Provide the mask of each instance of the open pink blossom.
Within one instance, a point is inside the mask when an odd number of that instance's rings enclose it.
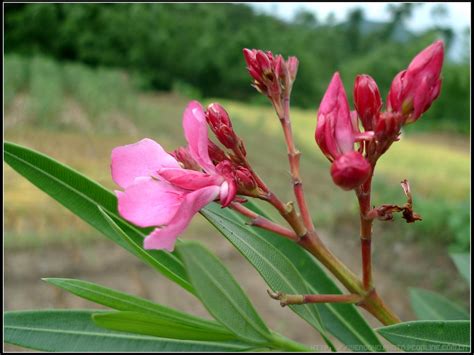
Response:
[[[201,167],[205,171],[197,171],[182,168],[176,159],[165,151],[159,144],[152,140],[147,138],[133,144],[117,147],[112,152],[112,160],[111,167],[113,180],[125,191],[116,191],[118,199],[118,211],[123,218],[141,227],[156,227],[154,231],[144,239],[144,249],[165,249],[169,251],[173,251],[176,239],[188,226],[193,216],[201,209],[214,200],[219,199],[224,206],[229,204],[236,195],[235,182],[227,176],[221,175],[209,158],[207,125],[202,106],[194,100],[186,108],[183,118],[184,133],[188,143],[188,149],[191,156]]]

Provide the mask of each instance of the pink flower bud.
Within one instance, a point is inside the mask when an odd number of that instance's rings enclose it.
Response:
[[[322,151],[331,162],[336,159],[341,155],[354,149],[355,136],[358,131],[358,127],[354,126],[358,123],[351,119],[348,100],[339,73],[336,72],[333,77],[319,107],[317,125],[315,136],[316,141]]]
[[[403,123],[403,118],[401,114],[397,112],[384,112],[379,115],[376,126],[374,128],[375,133],[375,137],[378,142],[390,142],[395,140],[399,137],[401,127]]]
[[[298,64],[296,57],[289,57],[286,62],[281,55],[275,55],[270,51],[265,51],[253,49],[252,50],[245,48],[243,52],[249,73],[254,80],[252,84],[258,91],[268,97],[278,106],[283,95],[289,95],[293,81],[295,80]]]
[[[405,123],[410,123],[416,121],[431,105],[435,99],[439,96],[441,87],[441,80],[440,76],[444,57],[444,46],[442,41],[438,40],[418,54],[409,65],[407,69],[397,74],[392,83],[387,100],[388,109],[394,111],[402,113],[405,118]]]
[[[214,133],[219,141],[227,148],[232,149],[237,145],[239,140],[237,136],[233,130],[231,121],[228,114],[222,106],[216,103],[213,103],[208,106],[206,113],[206,119],[211,129]]]
[[[220,200],[222,207],[227,207],[232,201],[235,197],[237,193],[237,185],[235,179],[235,172],[236,166],[232,162],[228,160],[224,160],[216,166],[216,170],[219,174],[225,178],[225,182],[223,185],[227,188],[223,190],[225,191],[221,191]]]
[[[219,174],[227,179],[233,179],[236,168],[236,165],[231,162],[232,161],[226,160],[222,160],[216,167],[216,169]]]
[[[254,191],[257,187],[257,183],[248,169],[244,167],[237,167],[235,174],[236,184],[237,182],[239,192],[243,193],[250,192]]]
[[[198,163],[193,159],[187,148],[183,147],[179,147],[170,154],[181,164],[183,168],[191,170],[201,171],[202,170]]]
[[[208,142],[208,150],[209,156],[213,164],[216,165],[222,161],[228,159],[228,158],[224,151],[218,146],[213,142],[210,139]]]
[[[342,155],[333,162],[330,170],[332,178],[335,184],[345,190],[351,190],[363,184],[368,179],[371,174],[371,167],[369,162],[358,152],[352,151]]]
[[[379,90],[373,78],[368,75],[362,74],[364,75],[357,75],[354,85],[354,102],[356,110],[362,122],[363,127],[366,131],[370,131],[374,129],[379,114],[382,106],[382,102]]]
[[[246,48],[244,48],[243,51],[244,57],[248,67],[250,68],[254,68],[258,66],[256,59],[256,50],[250,50]]]
[[[294,81],[296,77],[299,62],[297,58],[293,56],[292,56],[288,58],[287,62],[288,70],[291,80],[292,81]]]
[[[269,58],[268,57],[265,53],[261,51],[257,51],[256,58],[256,60],[259,66],[261,71],[265,74],[271,73],[272,69],[272,63],[271,63]]]

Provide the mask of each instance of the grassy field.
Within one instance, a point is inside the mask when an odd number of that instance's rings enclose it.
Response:
[[[110,152],[114,146],[133,142],[145,136],[155,139],[170,151],[184,143],[181,125],[181,116],[188,99],[179,94],[138,94],[126,73],[108,69],[92,69],[73,63],[60,64],[43,57],[28,59],[16,56],[6,56],[5,102],[6,106],[5,138],[38,149],[72,165],[112,188],[108,165]],[[418,240],[437,241],[456,250],[467,250],[469,243],[469,220],[468,197],[470,187],[469,142],[465,137],[430,133],[418,133],[410,131],[379,161],[374,182],[374,203],[404,203],[403,194],[398,182],[405,178],[410,181],[415,195],[415,208],[424,218],[423,222],[412,225],[403,225],[398,221],[390,224],[388,229],[398,236],[408,235]],[[315,112],[293,109],[292,114],[293,128],[298,148],[303,152],[302,173],[314,219],[322,229],[332,229],[339,220],[351,222],[356,206],[352,193],[340,191],[332,184],[328,173],[329,165],[314,142]],[[245,139],[250,158],[257,170],[277,192],[287,199],[291,199],[285,149],[278,120],[269,106],[252,106],[232,101],[207,99],[204,104],[217,100],[226,107],[232,117],[236,131]],[[22,238],[37,240],[36,234],[50,238],[55,234],[63,234],[61,225],[69,226],[62,217],[56,220],[54,216],[60,214],[55,207],[43,207],[48,198],[39,194],[24,180],[16,178],[14,173],[7,169],[5,178],[6,206],[6,231],[22,237],[7,239],[6,246],[14,245]],[[28,212],[36,204],[46,217],[33,216]]]

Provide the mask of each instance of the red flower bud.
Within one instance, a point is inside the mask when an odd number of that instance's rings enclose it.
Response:
[[[190,154],[188,149],[184,147],[179,147],[171,153],[170,154],[179,162],[180,162],[183,167],[183,168],[193,170],[200,171],[202,170],[198,163],[194,160]]]
[[[218,173],[226,178],[234,178],[234,174],[237,166],[230,161],[228,160],[224,160],[215,166]]]
[[[290,77],[291,81],[293,81],[295,80],[298,68],[299,61],[298,60],[296,57],[292,56],[293,57],[289,57],[287,61],[288,70]]]
[[[220,200],[222,207],[227,207],[232,201],[235,197],[237,192],[237,185],[235,179],[235,172],[236,166],[232,162],[228,160],[224,160],[217,164],[216,169],[219,174],[225,178],[227,191],[223,190],[220,194],[226,197],[224,198],[220,197]]]
[[[239,192],[243,193],[247,192],[251,192],[255,190],[257,187],[257,183],[248,169],[244,167],[237,167],[236,171],[235,172],[235,177],[238,187]]]
[[[403,123],[403,117],[400,113],[394,112],[384,112],[379,115],[376,126],[374,127],[375,137],[378,142],[387,142],[396,140],[399,136],[401,127]]]
[[[239,140],[237,136],[233,130],[231,122],[229,116],[222,106],[216,103],[213,103],[208,106],[206,113],[206,118],[209,125],[211,129],[214,133],[219,141],[227,148],[232,149],[238,144]]]
[[[363,75],[357,75],[354,85],[354,102],[356,110],[362,122],[363,127],[366,131],[370,131],[374,129],[379,114],[382,106],[382,102],[379,90],[373,78],[365,74]]]
[[[244,48],[243,51],[244,57],[248,67],[250,68],[254,68],[258,67],[258,65],[256,59],[256,53],[257,51],[255,49],[251,50]]]
[[[418,54],[409,65],[407,69],[397,74],[392,83],[387,100],[388,109],[403,114],[405,118],[405,123],[410,123],[416,121],[431,105],[434,100],[439,96],[441,87],[441,80],[440,76],[443,62],[444,52],[444,46],[442,41],[438,40]]]
[[[228,158],[225,152],[218,146],[213,142],[210,140],[208,140],[208,150],[209,156],[214,165],[216,165],[222,161],[228,159]]]
[[[270,60],[267,55],[262,51],[257,51],[256,56],[256,60],[259,66],[261,71],[265,74],[271,73],[272,69],[272,64],[270,61]]]
[[[259,92],[267,96],[273,101],[278,103],[283,94],[289,94],[293,82],[296,76],[298,61],[295,57],[289,57],[286,62],[281,55],[274,56],[272,52],[253,49],[252,50],[245,48],[243,52],[249,73],[254,80],[252,84]]]
[[[333,162],[330,170],[332,178],[335,184],[345,190],[351,190],[363,184],[368,179],[372,172],[369,162],[358,152],[352,151],[342,155]]]
[[[316,141],[322,151],[330,161],[337,159],[340,155],[353,150],[356,137],[358,132],[357,121],[352,120],[349,108],[349,104],[347,98],[339,73],[336,72],[333,77],[325,94],[321,102],[318,112],[317,126],[315,134]]]

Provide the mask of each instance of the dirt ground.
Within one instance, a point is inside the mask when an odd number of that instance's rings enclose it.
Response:
[[[27,249],[16,248],[5,253],[5,267],[4,271],[5,283],[4,302],[6,310],[49,308],[101,308],[89,302],[69,294],[42,281],[42,277],[58,277],[75,278],[98,283],[133,294],[204,317],[209,317],[208,313],[196,299],[124,250],[104,238],[103,241],[82,244],[56,245],[41,248]],[[409,248],[396,242],[382,246],[383,240],[376,240],[374,247],[374,278],[379,292],[386,302],[405,321],[414,319],[407,295],[407,287],[412,286],[429,288],[436,279],[445,295],[467,304],[469,295],[450,260],[443,250],[430,250],[432,258],[421,257],[425,250],[416,245]],[[301,342],[311,345],[322,344],[322,340],[311,327],[294,314],[287,308],[282,309],[276,302],[269,299],[266,293],[266,284],[252,267],[225,239],[214,232],[209,233],[209,227],[198,229],[205,231],[199,238],[185,234],[185,239],[198,239],[203,242],[221,258],[247,293],[259,312],[271,328]],[[340,237],[334,238],[323,235],[324,242],[345,262],[355,270],[359,270],[358,241]],[[26,351],[18,347],[6,345],[5,351]],[[362,310],[374,327],[379,326],[378,322]]]

